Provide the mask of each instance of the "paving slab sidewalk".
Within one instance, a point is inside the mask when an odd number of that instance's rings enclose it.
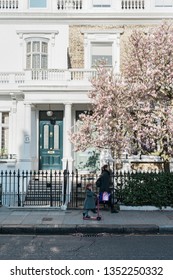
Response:
[[[18,209],[14,208],[9,208],[2,206],[0,209],[0,234],[68,234],[77,233],[86,234],[90,233],[96,234],[101,233],[124,234],[173,234],[173,211],[160,210],[154,211],[120,210],[120,213],[110,213],[109,211],[101,210],[101,221],[93,220],[83,220],[82,215],[82,210],[68,210],[64,211],[59,209],[46,208],[38,209],[22,208]]]

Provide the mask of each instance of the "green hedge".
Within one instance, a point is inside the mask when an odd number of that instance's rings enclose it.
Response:
[[[117,190],[119,199],[124,205],[139,206],[147,205],[159,207],[160,208],[169,206],[173,208],[173,173],[167,173],[164,172],[160,173],[136,173],[128,174],[128,176],[124,177],[123,184],[119,184]]]

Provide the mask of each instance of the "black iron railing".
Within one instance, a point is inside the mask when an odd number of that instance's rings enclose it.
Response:
[[[0,176],[0,185],[2,188],[0,203],[8,207],[26,207],[28,206],[37,207],[41,206],[58,207],[64,206],[70,208],[82,208],[84,202],[86,191],[86,185],[91,182],[93,186],[93,190],[97,195],[100,189],[96,187],[96,181],[99,175],[89,173],[84,175],[76,172],[69,173],[68,169],[62,171],[55,171],[51,170],[47,171],[25,171],[21,172],[20,170],[14,171],[1,171]],[[173,173],[158,172],[147,172],[149,173],[133,172],[129,173],[123,172],[113,172],[112,175],[111,185],[112,199],[114,204],[116,203],[130,205],[154,205],[159,207],[164,206],[173,206]]]
[[[0,185],[2,185],[2,205],[10,207],[45,206],[56,207],[60,207],[66,203],[67,207],[78,208],[82,207],[85,196],[85,187],[88,182],[93,183],[93,190],[98,193],[95,183],[98,176],[94,174],[79,175],[78,173],[71,172],[70,174],[68,170],[64,170],[63,172],[48,170],[50,171],[22,171],[19,170],[15,171],[1,171],[0,178]]]
[[[8,206],[14,206],[18,207],[29,206],[49,206],[60,207],[63,202],[64,178],[64,173],[56,171],[43,171],[39,172],[33,171],[27,172],[29,171],[21,171],[23,172],[17,171],[11,171],[7,172],[2,171],[0,177],[0,183],[2,186],[2,204]]]

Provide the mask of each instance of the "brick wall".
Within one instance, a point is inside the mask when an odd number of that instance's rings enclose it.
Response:
[[[83,25],[77,26],[79,25],[74,25],[69,27],[69,67],[74,68],[84,68],[84,34],[80,31],[85,30],[96,31],[109,30],[124,29],[124,33],[121,35],[120,42],[120,51],[121,53],[120,62],[122,68],[124,54],[125,52],[125,44],[128,43],[128,38],[133,29],[140,28],[147,28],[150,26],[134,25],[121,26],[117,25],[100,25],[96,26],[88,25]]]

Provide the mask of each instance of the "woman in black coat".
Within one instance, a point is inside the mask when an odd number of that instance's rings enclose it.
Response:
[[[96,182],[96,186],[99,187],[99,191],[102,195],[103,192],[105,192],[109,193],[109,198],[108,203],[109,207],[110,205],[111,213],[118,213],[118,211],[114,209],[114,206],[112,201],[111,186],[111,176],[110,169],[108,165],[104,165],[102,168],[102,173]]]

